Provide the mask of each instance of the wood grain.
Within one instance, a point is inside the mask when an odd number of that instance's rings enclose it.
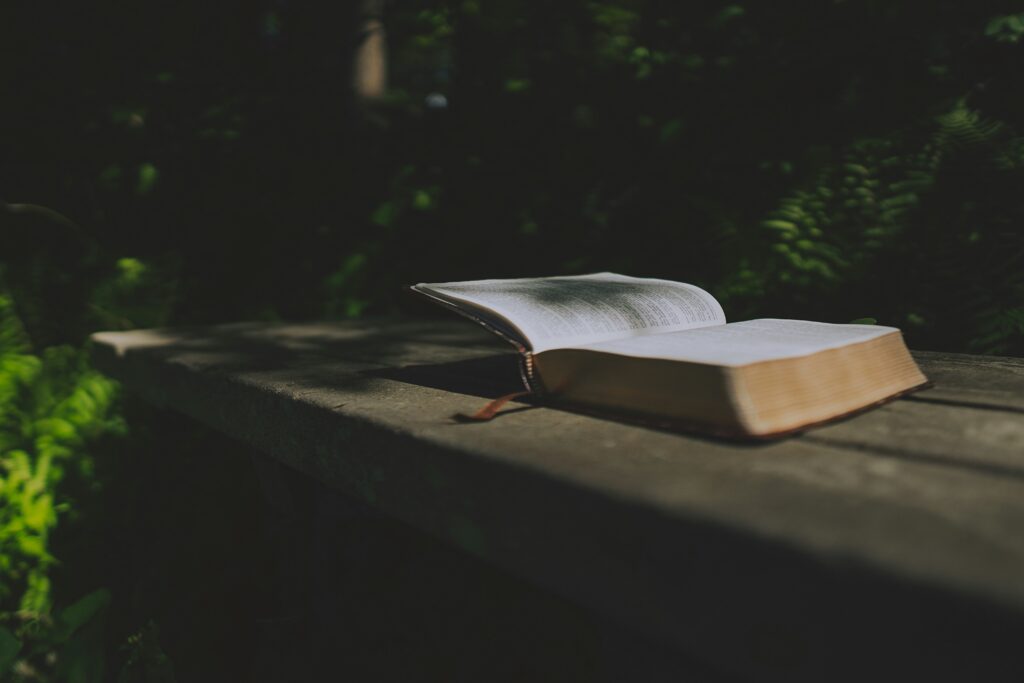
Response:
[[[875,678],[884,661],[888,677],[1006,680],[1023,672],[1016,648],[1024,622],[1024,365],[1020,360],[932,354],[917,355],[936,388],[833,425],[771,444],[745,445],[652,429],[525,403],[487,424],[459,424],[450,417],[517,387],[514,356],[465,323],[381,321],[303,325],[249,324],[198,329],[97,334],[94,338],[96,363],[142,397],[200,420],[351,496],[672,645],[727,674],[745,680],[860,680]]]

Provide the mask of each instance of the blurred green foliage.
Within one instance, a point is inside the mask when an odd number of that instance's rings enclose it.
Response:
[[[78,595],[54,607],[55,527],[78,524],[83,497],[98,495],[92,444],[123,429],[114,385],[89,368],[84,344],[90,331],[239,319],[352,317],[396,310],[430,314],[402,294],[403,285],[421,281],[545,275],[608,270],[694,282],[718,295],[731,319],[768,315],[844,322],[859,319],[900,326],[914,348],[1024,355],[1024,102],[1019,96],[1024,20],[1014,3],[917,0],[750,3],[648,0],[537,2],[510,0],[389,3],[382,14],[389,48],[389,90],[383,98],[360,102],[348,85],[363,34],[358,2],[316,7],[274,0],[220,6],[189,0],[164,7],[84,3],[55,12],[39,3],[8,4],[0,17],[0,39],[14,58],[0,62],[0,76],[11,96],[0,111],[0,198],[0,219],[0,673],[22,658],[56,681],[68,675],[33,647],[55,653],[75,641]],[[140,671],[163,657],[153,628],[137,632],[133,653]]]
[[[87,446],[103,433],[123,431],[122,421],[114,408],[117,390],[115,384],[90,368],[82,351],[68,346],[51,346],[36,355],[8,297],[0,295],[0,675],[13,671],[25,679],[99,681],[103,672],[103,633],[94,621],[110,599],[106,591],[94,592],[55,614],[52,610],[50,570],[57,561],[50,545],[50,537],[61,516],[68,518],[75,501],[68,493],[65,478],[75,478],[91,484],[94,464]]]
[[[2,67],[19,99],[0,114],[10,138],[0,178],[2,196],[51,206],[83,227],[61,232],[74,249],[14,244],[10,252],[63,264],[55,274],[39,268],[9,285],[28,328],[49,327],[47,341],[78,343],[90,329],[151,324],[360,315],[416,308],[402,292],[409,282],[612,270],[700,283],[722,298],[732,319],[763,315],[843,321],[867,315],[904,329],[912,345],[922,348],[1017,354],[1024,352],[1021,312],[1021,175],[1024,117],[1015,82],[1022,66],[1021,15],[1009,2],[964,3],[921,0],[756,4],[703,0],[679,4],[655,0],[536,2],[517,0],[384,3],[390,85],[384,97],[361,102],[348,86],[363,32],[360,4],[301,8],[272,0],[219,9],[194,0],[163,9],[132,9],[116,4],[76,8],[57,18],[30,6],[8,10],[6,43],[23,58]],[[147,278],[133,305],[115,306],[120,279]],[[57,330],[41,310],[70,314]],[[47,294],[38,305],[17,288]],[[45,42],[30,27],[47,25]]]
[[[842,321],[866,316],[901,327],[914,347],[1005,354],[1024,354],[1020,307],[1024,299],[1024,204],[1015,189],[1024,178],[1021,100],[1013,95],[1022,55],[1010,5],[903,2],[746,5],[707,1],[675,5],[640,1],[566,3],[555,9],[517,1],[393,12],[394,21],[426,39],[410,41],[421,49],[399,75],[445,94],[450,108],[409,121],[416,97],[380,104],[371,122],[392,134],[410,127],[427,138],[409,142],[387,197],[371,215],[387,219],[360,250],[363,274],[330,291],[364,301],[390,303],[401,281],[562,273],[606,269],[698,282],[717,294],[732,319],[768,315]],[[431,190],[426,212],[409,211],[426,186]]]
[[[3,680],[28,680],[88,682],[105,680],[105,650],[103,617],[112,597],[106,589],[99,589],[82,597],[70,605],[54,613],[39,613],[31,617],[15,631],[0,625],[0,675],[7,674]]]

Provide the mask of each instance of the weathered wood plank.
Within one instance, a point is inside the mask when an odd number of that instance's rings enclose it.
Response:
[[[860,416],[809,432],[803,438],[812,442],[859,449],[872,457],[911,459],[954,467],[963,467],[998,476],[1024,478],[1024,359],[917,352],[914,356],[935,386]]]
[[[931,352],[913,352],[923,371],[936,386],[915,396],[914,400],[929,402],[949,402],[955,405],[961,404],[984,408],[1024,411],[1024,358],[990,357]]]
[[[1024,412],[1006,411],[913,400],[900,400],[855,418],[810,431],[803,438],[810,442],[857,448],[877,457],[913,459],[956,467],[969,468],[990,474],[1024,479]]]
[[[487,424],[457,424],[449,416],[479,408],[481,396],[515,384],[514,360],[467,325],[438,323],[383,324],[240,326],[178,332],[97,335],[97,363],[148,399],[189,414],[403,520],[669,642],[729,673],[756,680],[861,680],[876,673],[883,660],[893,677],[952,679],[966,675],[995,679],[1020,672],[1016,636],[1024,625],[1024,481],[1014,474],[1017,413],[903,401],[804,437],[763,445],[741,445],[654,430],[547,408],[525,408]],[[881,442],[885,434],[903,444],[894,455],[854,435],[859,424]],[[971,378],[950,370],[949,395],[971,394]],[[996,436],[966,432],[980,415],[997,415],[987,426]],[[908,432],[938,435],[916,450]],[[946,372],[943,359],[933,360],[931,374]],[[999,415],[1012,421],[1001,437]],[[963,458],[960,445],[977,452]]]

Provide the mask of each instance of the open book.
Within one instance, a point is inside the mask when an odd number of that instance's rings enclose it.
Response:
[[[461,282],[416,285],[411,289],[472,319],[515,345],[521,354],[524,380],[531,391],[604,412],[628,413],[714,433],[759,437],[779,435],[864,409],[925,385],[927,381],[910,355],[897,328],[868,325],[843,325],[793,320],[767,319],[727,323],[722,307],[709,293],[693,285],[656,279],[642,279],[607,273],[578,276]]]

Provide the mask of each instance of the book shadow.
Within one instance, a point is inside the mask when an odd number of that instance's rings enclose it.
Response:
[[[517,354],[500,353],[492,355],[460,360],[426,364],[418,364],[367,370],[361,373],[368,376],[393,380],[446,391],[490,399],[524,389],[523,381],[520,379]]]
[[[481,398],[481,409],[489,402],[506,395],[525,390],[519,368],[519,357],[514,354],[497,354],[489,356],[441,363],[411,365],[362,371],[365,376],[387,379]],[[759,439],[729,434],[709,433],[706,428],[683,423],[663,421],[625,413],[615,413],[562,403],[556,403],[534,394],[515,398],[494,415],[493,419],[542,407],[566,413],[581,415],[656,431],[678,434],[707,441],[722,442],[754,448],[771,444],[779,439]],[[479,420],[468,419],[465,415],[453,414],[450,419],[457,423],[479,423]]]

